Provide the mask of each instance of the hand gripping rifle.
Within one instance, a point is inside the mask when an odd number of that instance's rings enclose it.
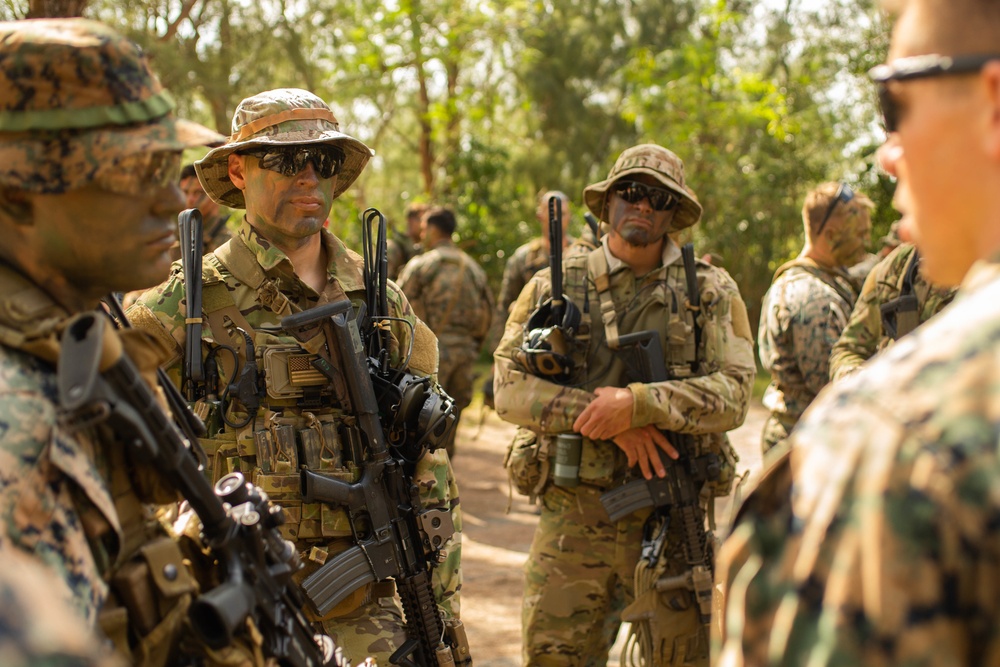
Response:
[[[449,635],[452,646],[445,642],[445,627],[432,591],[431,574],[445,542],[455,531],[449,509],[422,509],[417,488],[404,468],[405,460],[391,456],[379,414],[379,408],[370,374],[378,362],[366,355],[350,302],[346,300],[317,307],[282,319],[281,326],[287,331],[304,331],[319,325],[326,328],[334,363],[330,371],[345,383],[344,409],[355,417],[363,447],[367,454],[359,482],[350,483],[323,475],[320,471],[301,469],[302,501],[330,503],[346,507],[355,535],[356,545],[330,559],[302,583],[302,590],[315,612],[323,616],[359,587],[374,582],[394,578],[402,602],[407,639],[390,658],[390,663],[415,667],[445,666],[469,660],[467,644]],[[415,412],[424,412],[433,401],[428,401]]]
[[[525,338],[520,348],[513,351],[512,357],[520,366],[535,375],[560,384],[568,383],[575,369],[569,350],[573,337],[581,322],[581,314],[578,308],[563,292],[562,255],[563,248],[562,199],[556,195],[548,199],[551,285],[551,296],[534,311],[527,321]]]
[[[238,472],[224,477],[213,489],[192,451],[192,444],[158,402],[131,360],[125,355],[119,337],[111,334],[108,319],[95,312],[78,315],[64,331],[58,370],[58,385],[63,422],[71,429],[104,423],[145,462],[160,472],[190,505],[201,521],[203,541],[218,562],[220,583],[195,599],[189,611],[192,629],[206,646],[216,649],[230,645],[233,638],[247,632],[247,619],[251,619],[261,635],[263,655],[286,667],[319,667],[340,664],[330,638],[316,637],[303,613],[301,597],[291,577],[301,566],[294,546],[282,538],[278,528],[284,521],[283,509],[271,503],[263,491],[247,483]],[[168,382],[163,391],[177,390]]]

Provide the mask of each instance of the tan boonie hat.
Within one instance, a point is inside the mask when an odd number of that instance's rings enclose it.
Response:
[[[195,123],[178,119],[173,115],[174,101],[152,72],[140,47],[102,23],[79,18],[67,19],[38,19],[0,22],[0,186],[40,193],[56,194],[83,187],[103,175],[114,173],[121,160],[142,153],[182,150],[189,147],[221,143],[225,137]]]
[[[228,176],[228,155],[248,147],[288,144],[311,144],[322,143],[336,145],[346,153],[344,163],[338,175],[334,196],[339,196],[355,181],[373,154],[372,150],[362,142],[339,131],[339,123],[326,103],[314,94],[303,89],[278,89],[264,92],[245,99],[238,105],[233,118],[231,136],[226,144],[211,151],[195,165],[202,186],[213,201],[230,208],[242,209],[246,207],[243,192],[234,185]]]
[[[694,225],[700,220],[702,209],[693,191],[686,186],[683,161],[672,152],[656,144],[642,144],[627,149],[621,154],[605,180],[588,186],[584,190],[584,200],[589,209],[600,219],[604,220],[606,198],[609,187],[616,181],[635,174],[647,174],[656,178],[668,189],[679,195],[680,205],[667,232],[678,231]]]

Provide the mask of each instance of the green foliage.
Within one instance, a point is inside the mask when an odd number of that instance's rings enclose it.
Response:
[[[360,239],[360,212],[377,205],[400,230],[406,205],[416,199],[452,205],[460,216],[459,243],[481,261],[497,287],[507,255],[538,231],[533,217],[536,193],[553,187],[570,193],[579,222],[584,186],[603,178],[621,150],[642,140],[663,144],[685,159],[688,182],[704,206],[703,221],[689,233],[701,252],[715,252],[739,283],[753,320],[774,269],[801,249],[800,205],[807,190],[825,180],[845,180],[875,200],[873,240],[884,234],[896,216],[891,209],[892,183],[875,168],[874,151],[881,139],[872,91],[864,72],[885,58],[887,29],[872,0],[831,0],[825,3],[735,0],[189,0],[92,0],[87,13],[125,30],[150,52],[165,84],[179,100],[181,113],[228,133],[231,114],[241,98],[269,88],[292,86],[311,89],[330,103],[345,130],[370,144],[377,154],[361,179],[333,207],[330,226],[353,245]],[[0,16],[23,17],[27,0],[4,0]]]

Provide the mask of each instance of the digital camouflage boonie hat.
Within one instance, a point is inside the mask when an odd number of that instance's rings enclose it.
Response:
[[[656,144],[642,144],[627,149],[621,154],[605,180],[588,186],[584,190],[584,199],[587,206],[599,219],[604,219],[607,190],[616,181],[635,174],[649,174],[658,180],[668,189],[679,195],[680,205],[668,231],[673,232],[692,226],[700,220],[702,208],[694,193],[685,183],[685,172],[682,160],[672,152]]]
[[[173,117],[174,102],[151,71],[141,48],[102,23],[75,17],[71,19],[37,19],[0,22],[0,186],[40,193],[56,194],[83,187],[104,174],[113,173],[123,159],[142,153],[180,151],[188,147],[221,143],[225,138],[205,127]]]
[[[288,88],[266,91],[243,100],[236,109],[232,124],[232,134],[226,144],[211,151],[195,165],[204,190],[216,202],[230,208],[242,209],[246,206],[243,193],[230,180],[228,172],[228,158],[230,154],[245,148],[289,144],[329,144],[339,146],[345,153],[344,163],[338,175],[333,197],[339,196],[356,180],[373,154],[372,150],[362,142],[339,131],[339,123],[327,104],[314,94],[305,90]]]

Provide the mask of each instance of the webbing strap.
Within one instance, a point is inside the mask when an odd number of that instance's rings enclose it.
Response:
[[[600,246],[588,255],[588,272],[594,281],[600,304],[601,318],[604,326],[607,343],[610,349],[615,350],[619,349],[619,333],[617,323],[617,315],[614,302],[610,290],[610,270],[603,246]]]
[[[278,288],[276,284],[268,278],[259,264],[255,255],[239,237],[229,240],[214,252],[216,257],[229,272],[238,280],[257,291],[257,296],[260,303],[280,317],[284,317],[298,311],[289,300]]]

